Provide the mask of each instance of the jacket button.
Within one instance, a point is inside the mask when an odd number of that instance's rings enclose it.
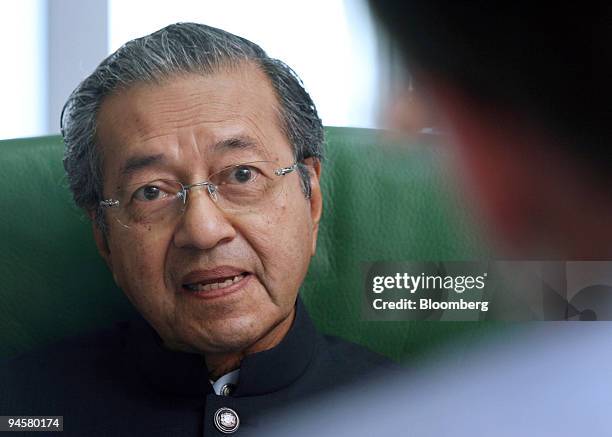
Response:
[[[220,393],[223,396],[230,396],[233,392],[235,388],[235,386],[236,385],[230,383],[226,384],[221,388]]]
[[[238,428],[240,423],[238,415],[235,411],[231,409],[226,407],[222,407],[217,410],[214,415],[214,423],[217,429],[221,432],[225,434],[231,434],[235,432]]]

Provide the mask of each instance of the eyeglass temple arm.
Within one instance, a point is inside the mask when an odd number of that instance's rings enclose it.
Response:
[[[107,208],[115,207],[119,206],[120,201],[113,199],[107,199],[99,202],[100,206]]]
[[[283,176],[286,174],[290,173],[295,170],[297,169],[297,162],[292,165],[288,167],[283,167],[275,170],[275,174],[278,176]]]

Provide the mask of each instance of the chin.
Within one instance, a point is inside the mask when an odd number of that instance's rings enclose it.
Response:
[[[202,325],[197,323],[189,327],[182,333],[177,333],[179,338],[179,342],[186,345],[192,350],[201,353],[233,353],[242,352],[248,349],[265,336],[274,325],[269,327],[261,325],[261,320],[258,320],[254,317],[248,317],[244,316],[227,320],[218,320],[211,324]]]

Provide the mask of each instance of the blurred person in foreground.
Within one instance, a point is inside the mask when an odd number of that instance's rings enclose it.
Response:
[[[64,434],[80,436],[205,436],[257,432],[263,410],[273,410],[317,391],[331,388],[387,365],[387,360],[356,345],[317,332],[297,294],[315,251],[323,202],[319,182],[323,152],[323,127],[314,104],[295,73],[281,61],[269,57],[258,45],[225,31],[195,23],[178,23],[125,44],[103,61],[72,93],[64,109],[62,130],[65,146],[64,165],[75,202],[89,214],[97,247],[117,283],[143,317],[102,332],[88,335],[15,358],[0,367],[0,415],[64,415]]]
[[[442,132],[439,145],[457,148],[457,170],[486,218],[500,255],[523,260],[612,260],[612,161],[610,151],[610,110],[609,87],[611,26],[610,5],[592,3],[543,5],[531,2],[449,2],[417,1],[370,1],[375,16],[403,57],[410,75],[402,80],[411,87],[394,106],[393,121],[410,135],[429,127]],[[341,396],[312,398],[310,414],[280,416],[270,435],[285,435],[291,427],[302,431],[293,435],[400,436],[597,436],[610,434],[609,406],[612,402],[612,329],[609,322],[551,322],[521,327],[524,335],[494,338],[473,348],[467,356],[450,348],[400,378],[378,378],[354,386]]]
[[[482,210],[502,254],[521,259],[612,259],[612,195],[609,188],[612,178],[612,156],[609,151],[611,119],[609,94],[610,50],[610,6],[602,3],[540,5],[532,2],[466,2],[382,1],[371,3],[371,7],[391,42],[396,45],[410,73],[403,81],[411,87],[394,106],[393,122],[410,133],[432,125],[446,134],[439,137],[442,145],[456,147],[459,173]]]

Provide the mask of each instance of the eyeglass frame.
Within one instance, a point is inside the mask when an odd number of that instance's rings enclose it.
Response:
[[[207,180],[191,184],[185,185],[181,182],[177,180],[167,180],[169,181],[176,182],[181,186],[181,190],[177,193],[177,197],[181,198],[183,202],[183,205],[186,205],[187,199],[187,192],[191,190],[191,188],[205,186],[212,200],[217,202],[217,185]],[[292,165],[285,167],[280,167],[274,170],[274,174],[277,176],[284,176],[297,170],[298,168],[298,163],[296,160]],[[99,205],[102,209],[112,208],[117,208],[121,206],[120,201],[112,198],[100,200]],[[251,164],[258,162],[266,162],[264,161],[253,161],[249,162],[239,163],[225,168],[228,168]],[[156,179],[148,182],[152,182],[159,179]]]

